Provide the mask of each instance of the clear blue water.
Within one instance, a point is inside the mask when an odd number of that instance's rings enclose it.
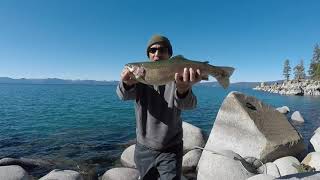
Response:
[[[58,85],[16,85],[0,84],[0,158],[7,157],[18,158],[22,157],[47,160],[55,163],[58,167],[72,169],[93,170],[100,174],[112,167],[117,165],[119,158],[127,143],[135,138],[135,123],[133,105],[130,101],[124,102],[119,100],[115,92],[116,86]],[[255,97],[275,107],[286,105],[293,111],[299,110],[305,119],[305,123],[295,125],[307,142],[316,128],[320,126],[320,97],[284,96],[257,91],[246,88],[231,88],[227,90],[216,87],[195,86],[194,91],[198,98],[198,107],[194,110],[183,112],[182,116],[184,120],[202,128],[206,133],[210,132],[216,115],[225,96],[231,91],[236,90]],[[40,176],[47,172],[40,171],[35,174]]]

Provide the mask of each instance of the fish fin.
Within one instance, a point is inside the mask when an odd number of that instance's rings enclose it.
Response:
[[[171,60],[180,59],[187,59],[182,55],[177,55],[175,56],[174,56],[170,58]]]
[[[177,55],[172,57],[169,59],[174,60],[186,60],[193,61],[186,58],[182,55]],[[209,61],[202,61],[201,63],[205,64],[209,64]]]
[[[229,77],[230,79],[230,77],[234,71],[235,69],[231,67],[215,67],[218,68],[223,72],[218,74],[214,71],[214,69],[211,70],[213,71],[208,73],[211,73],[209,74],[215,77],[221,86],[225,89],[229,86],[230,82]]]
[[[177,55],[175,56],[173,57],[175,58],[186,58],[182,55]]]

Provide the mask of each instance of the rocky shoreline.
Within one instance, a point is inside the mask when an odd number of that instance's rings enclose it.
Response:
[[[311,79],[307,80],[300,80],[302,81],[293,80],[285,81],[281,84],[277,83],[271,84],[273,85],[268,85],[263,82],[258,86],[252,89],[257,90],[266,91],[272,93],[276,93],[284,95],[295,95],[304,96],[302,95],[311,96],[319,96],[320,94],[320,81],[310,80]]]
[[[290,111],[289,107],[283,107],[275,108],[251,96],[238,92],[231,92],[224,100],[219,110],[210,134],[208,139],[201,129],[183,121],[183,129],[184,151],[182,171],[183,175],[182,180],[192,180],[196,179],[201,180],[224,179],[232,180],[279,179],[320,179],[320,127],[315,131],[310,141],[311,150],[304,143],[301,135],[291,123],[291,121],[304,122],[302,115],[297,110],[292,114],[290,122],[285,114]],[[0,160],[0,179],[17,180],[30,180],[36,179],[28,174],[28,168],[43,166],[47,164],[45,162],[22,159],[4,158]],[[135,143],[123,151],[120,160],[122,167],[113,168],[108,170],[100,177],[94,179],[111,180],[137,180],[139,176],[134,160],[134,155]],[[76,180],[91,179],[79,172],[71,170],[64,170],[54,169],[39,180]]]

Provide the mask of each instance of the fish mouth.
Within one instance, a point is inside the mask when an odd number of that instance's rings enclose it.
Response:
[[[134,75],[136,79],[144,79],[145,75],[146,75],[146,71],[145,68],[136,66],[131,66],[128,64],[129,65],[125,65],[125,68],[129,70],[129,72],[130,72]]]

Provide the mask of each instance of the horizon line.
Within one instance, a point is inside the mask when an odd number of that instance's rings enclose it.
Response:
[[[20,78],[15,78],[4,76],[0,76],[0,78],[8,78],[14,80],[19,80],[23,79],[28,80],[43,80],[54,79],[58,80],[75,81],[91,81],[110,82],[121,81],[119,80],[102,80],[86,79],[67,79],[59,78],[53,77],[55,78],[50,77],[44,78],[24,78],[26,77]],[[230,82],[230,84],[235,83],[254,83],[269,82],[280,81],[284,81],[282,80],[270,80],[266,81],[244,81]],[[201,81],[200,82],[200,83],[217,82],[216,80],[210,81],[212,80],[208,81],[207,80],[203,80]]]

